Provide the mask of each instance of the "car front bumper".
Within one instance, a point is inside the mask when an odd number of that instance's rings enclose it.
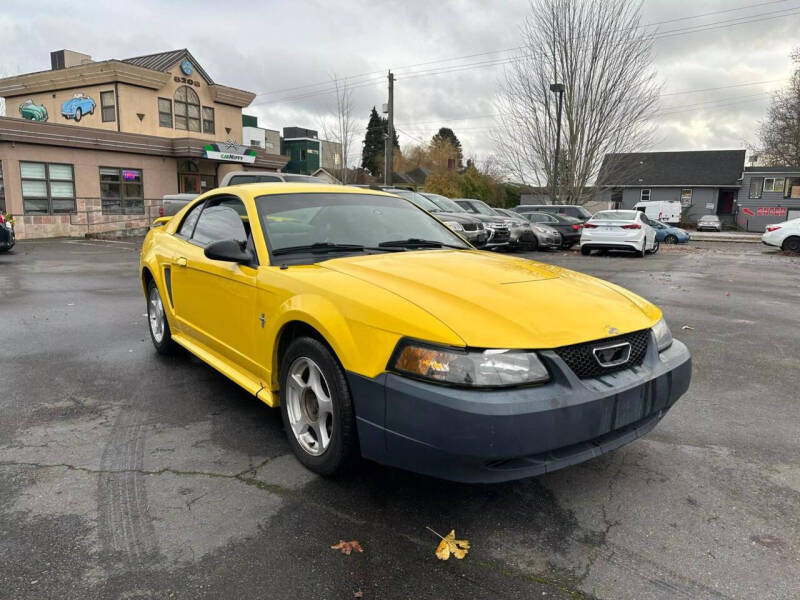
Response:
[[[688,388],[691,377],[691,356],[686,346],[676,340],[670,348],[659,355],[651,338],[643,365],[592,379],[579,379],[553,351],[539,353],[552,375],[552,381],[542,386],[499,390],[468,390],[427,383],[385,372],[373,380],[348,372],[348,378],[354,399],[362,456],[377,462],[449,480],[478,483],[499,482],[539,475],[582,462],[627,444],[653,429],[667,411]]]

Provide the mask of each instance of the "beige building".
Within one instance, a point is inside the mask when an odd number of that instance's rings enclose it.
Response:
[[[244,169],[279,170],[287,163],[287,157],[242,145],[242,109],[251,103],[255,94],[215,83],[189,52],[185,49],[121,60],[92,61],[89,56],[71,51],[51,52],[51,70],[0,79],[0,96],[5,98],[7,116],[0,119],[0,208],[15,216],[17,237],[71,236],[145,228],[158,213],[163,195],[177,193],[198,193],[214,188],[227,171]]]

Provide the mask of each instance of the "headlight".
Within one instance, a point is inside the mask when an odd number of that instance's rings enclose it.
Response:
[[[478,222],[476,225],[476,229],[479,230],[484,230],[484,226],[482,222]]]
[[[537,231],[543,234],[549,234],[550,232],[546,229],[539,226],[537,226],[535,227],[536,231]]]
[[[463,228],[461,224],[457,222],[453,221],[445,221],[444,224],[452,230],[455,231],[463,231]]]
[[[466,387],[503,387],[547,382],[549,378],[548,371],[534,352],[504,349],[477,350],[471,351],[425,345],[415,342],[405,342],[401,341],[388,365],[391,370],[410,376],[444,384]]]
[[[661,352],[667,349],[672,345],[673,339],[670,329],[662,317],[652,329],[653,333],[655,334],[658,351]]]

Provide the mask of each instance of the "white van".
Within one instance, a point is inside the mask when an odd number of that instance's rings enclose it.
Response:
[[[681,220],[681,203],[678,201],[643,201],[635,204],[634,209],[645,213],[648,218],[670,224],[678,224]]]

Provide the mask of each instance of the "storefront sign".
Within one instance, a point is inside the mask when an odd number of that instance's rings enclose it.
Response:
[[[757,210],[757,216],[768,216],[785,217],[787,209],[784,207],[758,207]]]
[[[248,147],[230,142],[222,143],[206,144],[204,148],[203,157],[209,159],[230,162],[234,162],[248,164],[253,164],[256,157],[256,152]]]
[[[139,173],[137,171],[127,170],[122,170],[122,179],[125,181],[137,181],[139,177]]]

